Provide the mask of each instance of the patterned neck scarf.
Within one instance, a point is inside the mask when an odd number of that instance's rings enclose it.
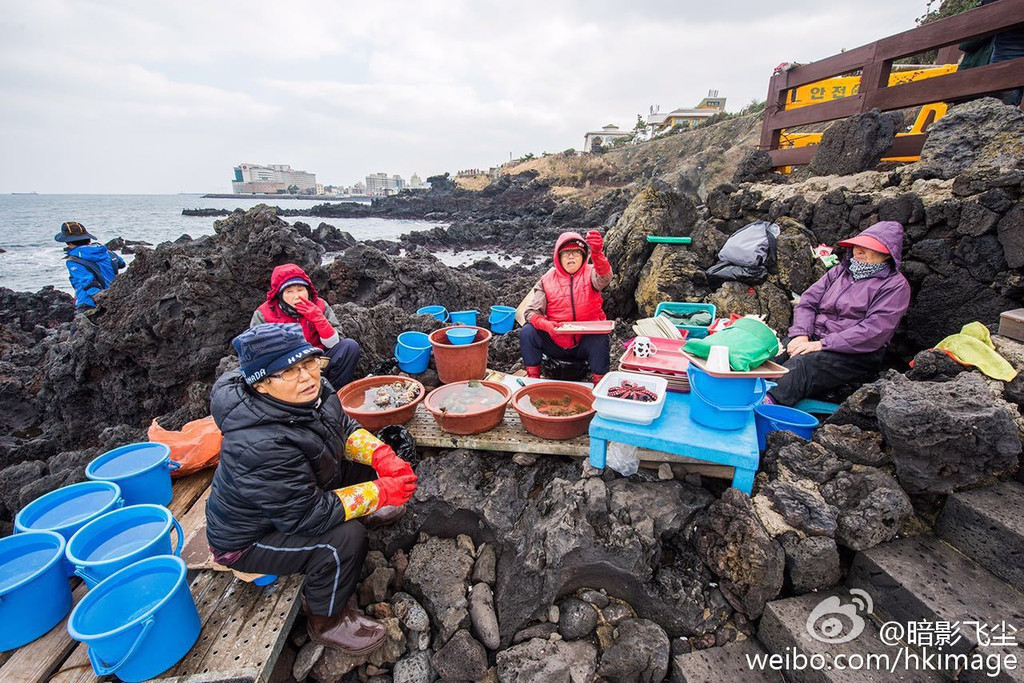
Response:
[[[880,263],[865,263],[851,258],[849,262],[849,269],[854,281],[870,277],[878,273],[888,266],[888,261]]]

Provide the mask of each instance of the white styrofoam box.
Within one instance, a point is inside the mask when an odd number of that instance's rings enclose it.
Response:
[[[605,375],[593,391],[595,399],[593,405],[598,415],[604,418],[643,425],[649,424],[659,417],[664,406],[667,392],[667,380],[663,378],[618,371],[612,371]],[[645,387],[658,396],[655,402],[644,402],[608,396],[608,390],[620,384],[625,379]]]

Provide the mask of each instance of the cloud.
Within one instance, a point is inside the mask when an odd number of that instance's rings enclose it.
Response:
[[[81,0],[9,0],[0,19],[0,141],[16,161],[0,172],[0,191],[30,187],[73,192],[172,192],[186,189],[227,191],[231,167],[242,161],[291,164],[317,173],[323,182],[349,184],[374,171],[419,175],[497,164],[513,155],[581,146],[584,132],[611,122],[627,129],[652,103],[667,108],[693,105],[712,87],[728,98],[731,111],[764,96],[772,68],[781,61],[812,61],[911,27],[916,11],[898,3],[865,0],[856,5],[794,0],[782,6],[745,0],[693,3],[642,1],[628,6],[608,1],[485,3],[463,0],[429,3],[398,1],[385,6],[297,0],[286,5],[264,1],[152,2]],[[94,157],[90,177],[64,169],[87,153]]]

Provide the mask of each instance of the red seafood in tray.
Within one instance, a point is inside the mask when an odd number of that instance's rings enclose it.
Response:
[[[607,393],[609,397],[646,402],[652,402],[657,401],[658,397],[654,392],[641,384],[626,379],[622,379],[618,385],[608,388]]]

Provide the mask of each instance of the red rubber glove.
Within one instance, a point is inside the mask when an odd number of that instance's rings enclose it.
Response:
[[[392,447],[386,444],[382,444],[375,449],[372,456],[371,465],[380,477],[392,477],[412,475],[413,471],[410,465],[396,454]]]
[[[587,233],[585,240],[590,248],[592,262],[598,275],[604,276],[611,272],[611,267],[609,262],[603,251],[603,238],[596,230],[592,230]]]
[[[322,339],[327,339],[335,335],[337,332],[317,305],[304,298],[299,298],[294,307],[300,314],[305,319],[312,323],[315,328]]]
[[[405,504],[413,495],[417,487],[417,478],[415,474],[411,474],[393,477],[383,477],[373,481],[379,492],[379,500],[378,509],[388,505],[397,506]]]
[[[559,345],[569,347],[573,346],[572,339],[572,335],[555,332],[557,323],[539,314],[534,314],[529,321],[535,328],[546,333]]]

